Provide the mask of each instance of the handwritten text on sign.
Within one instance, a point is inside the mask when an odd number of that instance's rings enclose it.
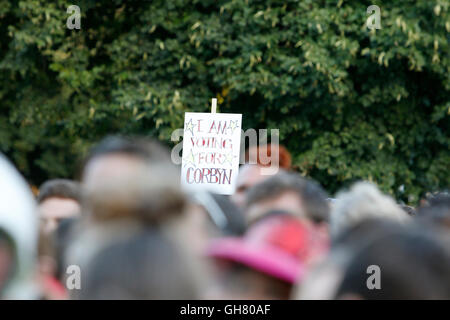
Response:
[[[181,180],[184,187],[190,189],[200,189],[222,194],[233,194],[235,187],[235,183],[239,167],[240,143],[242,115],[238,114],[212,113],[185,113],[185,118]]]

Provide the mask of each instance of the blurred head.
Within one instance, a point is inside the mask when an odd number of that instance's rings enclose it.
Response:
[[[242,238],[224,238],[213,241],[208,250],[208,255],[213,258],[218,268],[219,282],[218,297],[222,298],[245,299],[288,299],[293,283],[301,280],[307,268],[312,261],[326,251],[327,245],[320,238],[315,236],[314,231],[294,217],[287,215],[278,215],[263,220],[253,225]]]
[[[246,202],[246,209],[245,213],[246,217],[249,222],[255,221],[261,218],[269,211],[278,210],[286,211],[302,219],[317,223],[327,222],[328,218],[329,208],[325,191],[315,182],[304,178],[296,173],[281,171],[276,175],[252,187],[248,192]]]
[[[374,218],[386,219],[401,222],[410,220],[408,214],[399,206],[395,202],[392,198],[381,193],[375,185],[367,182],[358,182],[351,187],[350,191],[339,192],[333,210],[330,216],[330,229],[332,237],[336,238],[340,233],[344,232],[355,224],[365,219]]]
[[[183,251],[183,255],[194,257],[200,262],[199,252],[204,245],[204,238],[201,234],[202,215],[188,214],[186,195],[180,190],[179,171],[172,163],[168,151],[159,144],[148,140],[113,137],[106,139],[94,148],[86,160],[82,176],[83,194],[83,206],[86,216],[77,228],[78,232],[67,250],[65,262],[69,265],[77,265],[83,270],[89,270],[85,281],[87,290],[81,296],[85,298],[98,298],[102,297],[121,298],[152,298],[161,297],[170,298],[191,296],[178,290],[185,287],[181,281],[187,281],[191,274],[181,275],[185,262],[178,255],[178,251]],[[187,244],[182,250],[166,241],[170,235],[171,240]],[[158,288],[167,282],[167,288]],[[170,284],[171,279],[178,283]],[[130,282],[130,276],[136,279]],[[104,272],[104,277],[98,275]],[[118,277],[115,281],[109,280]]]
[[[66,179],[55,179],[47,181],[41,185],[37,199],[38,203],[38,208],[44,232],[48,233],[55,230],[58,225],[60,220],[73,217],[79,216],[81,211],[81,207],[80,203],[81,199],[81,190],[79,184],[74,181]]]
[[[180,246],[172,241],[157,229],[148,228],[124,238],[112,242],[98,252],[83,270],[81,283],[83,284],[80,291],[75,293],[80,299],[198,299],[200,295],[199,286],[199,278],[191,261]]]
[[[166,163],[170,163],[170,156],[167,149],[155,141],[143,138],[129,138],[117,136],[110,136],[101,141],[98,145],[94,146],[85,160],[82,173],[82,179],[84,186],[90,190],[93,190],[110,182],[118,181],[127,177],[134,176],[143,169],[151,164]]]
[[[0,271],[0,298],[9,299],[30,299],[38,297],[37,287],[34,281],[36,262],[38,223],[34,198],[28,185],[9,161],[0,154]]]
[[[298,285],[294,298],[302,300],[319,299],[416,299],[431,298],[433,294],[426,282],[435,283],[436,279],[448,280],[447,252],[450,243],[440,243],[436,235],[432,235],[430,229],[416,226],[412,224],[401,224],[390,219],[368,218],[354,224],[339,235],[335,240],[326,259],[312,269],[303,282]],[[374,274],[379,266],[381,290],[377,289],[368,290],[367,283],[374,284],[375,279],[368,279]],[[434,280],[429,280],[431,267],[435,271]],[[442,268],[436,265],[442,263]],[[424,278],[418,280],[423,274]],[[437,288],[436,293],[441,289]]]
[[[336,297],[342,299],[450,299],[450,255],[449,248],[427,229],[410,226],[398,225],[387,229],[376,237],[359,237],[360,245],[355,249],[344,270],[341,283],[338,287]],[[378,280],[378,288],[370,289],[368,283],[375,285]]]
[[[102,221],[119,218],[128,218],[133,217],[143,220],[158,220],[160,215],[170,216],[182,212],[185,204],[185,199],[179,188],[179,174],[171,162],[168,150],[154,141],[140,138],[133,139],[118,137],[108,137],[93,148],[85,163],[82,175],[82,180],[84,191],[84,204],[86,211],[93,220]]]
[[[248,189],[254,185],[265,180],[277,172],[279,168],[289,170],[291,166],[291,156],[285,147],[279,145],[269,144],[267,145],[250,147],[245,154],[245,164],[240,167],[239,173],[236,184],[236,190],[231,199],[235,204],[241,208],[245,207],[245,198]],[[271,166],[275,166],[277,170],[271,170],[267,172],[264,170]]]

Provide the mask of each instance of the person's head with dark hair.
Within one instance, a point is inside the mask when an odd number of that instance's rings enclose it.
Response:
[[[275,174],[279,168],[286,170],[291,170],[291,155],[285,147],[277,144],[265,144],[267,145],[256,146],[252,146],[246,151],[244,160],[245,162],[240,168],[236,184],[236,190],[231,199],[235,204],[241,208],[245,207],[245,199],[248,189],[254,185],[265,180]]]
[[[386,228],[377,234],[364,232],[354,239],[358,244],[347,263],[339,286],[336,292],[336,298],[345,299],[450,299],[450,255],[449,248],[435,235],[429,229],[411,225],[405,226],[398,224],[392,224],[391,227]]]
[[[426,223],[429,223],[443,227],[450,228],[450,194],[447,192],[441,192],[429,196],[421,207],[419,207],[417,214],[418,221]]]
[[[293,172],[280,171],[279,173],[260,183],[252,187],[248,192],[246,200],[246,209],[245,213],[248,221],[253,221],[259,218],[269,211],[274,210],[284,210],[300,218],[317,223],[328,222],[329,206],[326,193],[316,182],[302,177],[298,174]]]
[[[57,198],[70,199],[80,202],[81,198],[81,192],[79,184],[75,181],[67,179],[51,179],[43,183],[39,188],[39,192],[37,196],[37,202],[41,203],[50,198],[57,197]]]
[[[157,142],[150,139],[140,138],[108,137],[92,149],[85,162],[82,174],[82,183],[84,190],[84,200],[83,204],[89,217],[97,221],[102,221],[119,218],[128,218],[132,217],[144,220],[158,220],[161,215],[168,216],[182,211],[185,205],[185,199],[179,188],[179,175],[171,160],[168,150]]]
[[[54,241],[54,234],[62,222],[68,219],[75,219],[81,217],[81,201],[82,193],[80,184],[74,181],[66,179],[53,179],[45,182],[39,189],[39,193],[37,197],[38,206],[41,222],[39,230],[38,249],[38,258],[39,270],[37,279],[40,283],[41,291],[41,297],[44,299],[62,299],[66,297],[65,290],[57,278],[59,270],[58,258],[54,247],[59,243]]]
[[[81,187],[77,182],[67,179],[53,179],[45,182],[40,186],[37,198],[38,204],[38,208],[42,223],[44,232],[49,233],[54,230],[55,230],[60,220],[62,219],[79,216],[81,211]]]
[[[74,290],[74,298],[87,299],[200,299],[201,283],[198,274],[199,270],[194,267],[194,262],[186,255],[180,245],[170,240],[165,234],[154,228],[148,228],[124,238],[113,241],[97,252],[83,270],[81,281],[81,290]]]

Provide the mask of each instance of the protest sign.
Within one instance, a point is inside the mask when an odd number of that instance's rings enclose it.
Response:
[[[242,115],[238,114],[214,113],[193,113],[187,112],[185,115],[181,177],[182,186],[189,190],[204,190],[220,194],[230,194],[234,193],[235,187],[235,182],[238,174],[240,150],[241,129]]]

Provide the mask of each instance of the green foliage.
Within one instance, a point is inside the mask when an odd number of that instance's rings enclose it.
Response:
[[[211,97],[218,97],[220,112],[242,112],[244,128],[279,128],[282,141],[293,154],[294,163],[299,171],[320,181],[331,193],[357,179],[367,179],[377,182],[383,189],[408,202],[414,203],[425,191],[449,187],[450,146],[449,131],[450,109],[450,2],[446,0],[347,1],[339,0],[244,0],[66,1],[27,0],[17,1],[0,0],[0,150],[9,156],[30,181],[38,183],[47,178],[74,175],[77,163],[91,145],[107,134],[114,133],[150,135],[170,144],[171,130],[182,127],[185,111],[208,111]],[[366,8],[372,3],[381,7],[381,30],[368,30]],[[81,30],[68,30],[66,9],[72,3],[81,7]]]

